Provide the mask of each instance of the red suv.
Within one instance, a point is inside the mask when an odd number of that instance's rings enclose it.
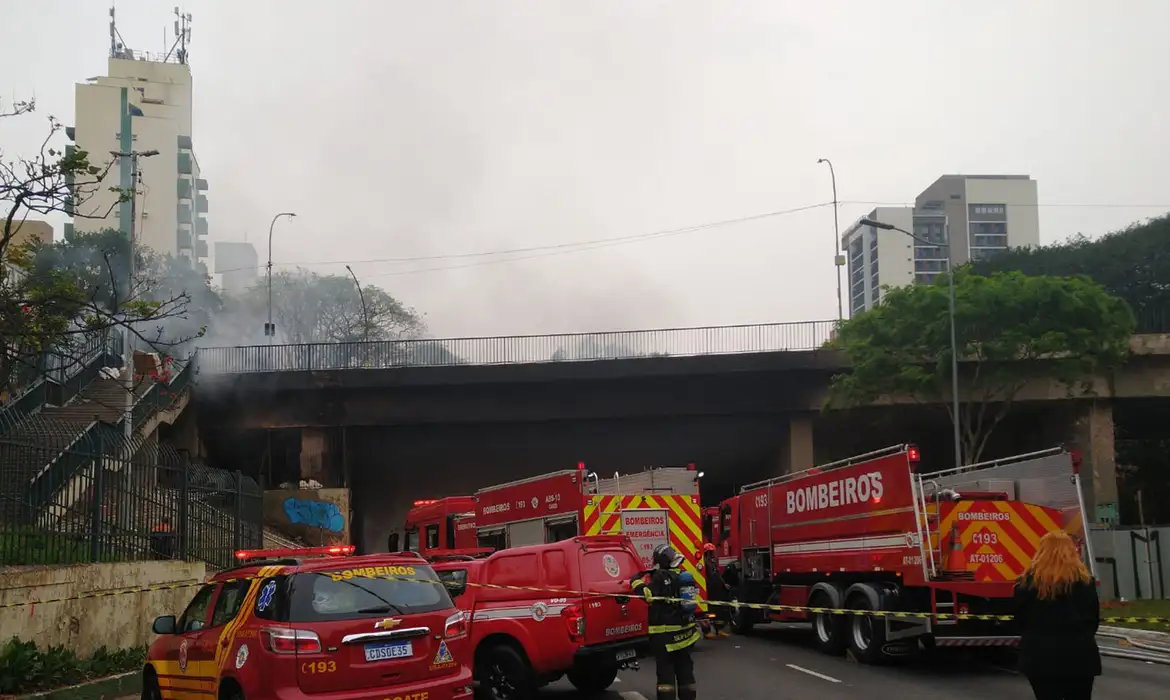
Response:
[[[631,593],[629,579],[642,568],[641,561],[628,536],[580,536],[554,543],[505,549],[484,558],[445,556],[435,559],[432,565],[462,610],[471,615],[471,650],[480,697],[523,700],[532,696],[535,690],[564,676],[583,693],[601,694],[614,682],[620,668],[637,668],[637,658],[644,653],[648,642],[647,607],[642,598]]]
[[[416,554],[381,554],[352,557],[352,545],[286,550],[238,551],[239,567],[216,573],[196,594],[182,615],[158,617],[152,629],[159,636],[150,648],[143,674],[143,700],[184,700],[197,695],[229,700],[261,698],[341,700],[451,700],[470,697],[473,692],[468,650],[469,617],[455,606],[431,567]]]

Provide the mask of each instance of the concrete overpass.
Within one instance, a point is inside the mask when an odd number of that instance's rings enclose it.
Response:
[[[709,474],[705,495],[725,495],[738,483],[901,441],[915,441],[941,466],[949,466],[949,424],[942,410],[908,404],[822,415],[821,410],[830,376],[848,368],[841,354],[825,348],[833,321],[547,336],[203,349],[196,403],[205,442],[217,460],[280,482],[289,472],[333,486],[353,487],[355,511],[365,512],[358,537],[378,541],[411,500],[468,491],[486,484],[557,469],[583,461],[602,472],[695,461]],[[1117,501],[1113,445],[1113,411],[1116,400],[1165,395],[1170,391],[1170,345],[1162,335],[1135,338],[1135,359],[1119,375],[1099,384],[1096,400],[1067,401],[1067,389],[1039,384],[1026,387],[1014,419],[1003,426],[989,448],[992,456],[1066,443],[1081,447],[1094,471],[1091,498],[1105,504]],[[391,513],[381,524],[371,521],[372,512]]]

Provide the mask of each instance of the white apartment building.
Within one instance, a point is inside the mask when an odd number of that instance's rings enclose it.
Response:
[[[179,255],[198,260],[208,257],[206,179],[202,179],[192,143],[192,77],[184,49],[165,55],[131,51],[117,45],[108,61],[108,74],[76,84],[74,125],[65,131],[78,147],[88,152],[91,163],[102,165],[111,159],[110,151],[121,152],[122,88],[128,88],[132,151],[158,150],[158,155],[139,159],[139,185],[137,189],[134,227],[137,242],[161,254]],[[83,202],[78,202],[71,226],[82,233],[122,227],[121,207],[116,205],[118,194],[108,189],[119,186],[120,164],[115,162],[102,186]]]
[[[943,175],[915,198],[915,207],[878,207],[862,218],[883,222],[913,233],[925,242],[917,241],[899,230],[886,230],[861,224],[860,220],[842,234],[842,245],[848,272],[849,307],[851,315],[866,311],[881,300],[883,286],[895,287],[918,282],[929,283],[946,270],[946,243],[953,240],[953,264],[958,265],[988,257],[1008,248],[1039,245],[1037,182],[1026,175]]]

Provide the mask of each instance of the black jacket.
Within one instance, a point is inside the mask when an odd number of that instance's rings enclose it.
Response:
[[[681,603],[670,600],[649,600],[653,598],[664,598],[677,599],[681,593],[681,572],[677,569],[655,569],[649,573],[649,582],[639,579],[633,582],[633,590],[647,597],[649,606],[648,614],[649,634],[669,634],[694,628],[694,622],[683,610]]]
[[[709,600],[720,601],[727,601],[729,598],[727,585],[718,568],[717,560],[712,559],[708,559],[706,569],[706,580],[707,596]]]
[[[1051,600],[1039,600],[1030,578],[1022,578],[1017,584],[1014,595],[1015,617],[1021,636],[1019,659],[1020,672],[1029,677],[1099,676],[1102,672],[1101,659],[1095,637],[1099,624],[1099,601],[1095,582],[1075,584],[1069,592]]]

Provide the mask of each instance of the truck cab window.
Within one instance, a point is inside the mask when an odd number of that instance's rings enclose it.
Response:
[[[406,547],[405,551],[410,551],[419,552],[419,533],[417,529],[411,529],[406,532]]]
[[[439,524],[430,524],[425,527],[426,547],[428,549],[438,549],[442,547],[439,536]]]

